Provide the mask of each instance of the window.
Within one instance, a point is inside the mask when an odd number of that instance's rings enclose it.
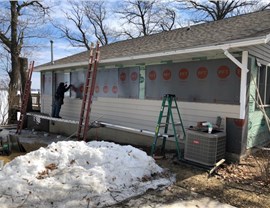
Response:
[[[260,64],[258,68],[258,74],[257,79],[259,95],[257,91],[257,102],[262,105],[266,106],[269,105],[270,107],[270,67],[268,67],[265,65]]]

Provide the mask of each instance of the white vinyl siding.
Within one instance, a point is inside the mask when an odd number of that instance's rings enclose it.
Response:
[[[126,126],[131,127],[150,130],[154,131],[159,114],[161,106],[161,100],[142,100],[124,99],[120,99],[98,98],[98,101],[95,101],[93,107],[92,116],[96,118],[104,115],[100,120]],[[182,102],[178,102],[178,106],[180,111],[184,126],[187,127],[196,125],[198,121],[209,121],[215,124],[217,116],[219,116],[223,118],[227,117],[231,117],[235,118],[239,117],[239,105],[211,104],[200,103]],[[174,117],[176,118],[176,113]]]
[[[42,113],[46,114],[51,115],[52,101],[52,96],[42,94],[41,97],[41,113]]]
[[[91,121],[97,119],[101,121],[124,126],[129,127],[153,131],[154,132],[161,106],[161,100],[148,100],[130,99],[108,98],[100,97],[93,101],[91,116]],[[182,102],[178,102],[178,105],[185,128],[197,125],[197,121],[207,121],[215,123],[217,116],[219,116],[224,119],[228,117],[235,118],[239,118],[239,105],[217,104]],[[69,98],[65,98],[60,114],[64,118],[78,121],[81,108],[81,100]],[[42,108],[43,112],[50,114],[51,110],[51,99],[46,98]],[[225,123],[225,120],[222,122]]]
[[[268,44],[255,45],[255,46],[248,47],[249,54],[250,54],[260,59],[260,60],[264,60],[265,62],[270,63],[270,43],[266,43]]]

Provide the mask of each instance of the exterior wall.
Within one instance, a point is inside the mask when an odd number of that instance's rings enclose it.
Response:
[[[161,105],[161,100],[148,100],[130,99],[108,98],[101,98],[101,97],[94,100],[91,115],[91,121],[98,120],[113,124],[145,130],[148,130],[154,132],[160,109]],[[220,116],[223,120],[222,126],[226,129],[226,122],[225,124],[226,117],[239,117],[239,105],[215,104],[184,102],[178,102],[178,104],[185,129],[191,126],[196,126],[198,121],[208,121],[215,124],[217,116]],[[60,115],[66,119],[79,120],[79,116],[81,104],[81,100],[69,98],[65,98],[63,107],[62,107]],[[48,103],[43,113],[47,113],[50,112],[50,99],[45,99]],[[66,134],[72,133],[69,128],[68,129],[59,131],[58,133],[65,131],[68,133]],[[67,125],[59,126],[60,129],[65,129]],[[179,129],[178,130],[181,138],[183,135]],[[173,117],[177,118],[176,113]],[[52,128],[57,131],[55,127]]]
[[[240,82],[238,71],[236,66],[229,60],[222,59],[220,63],[218,60],[189,63],[189,65],[181,65],[184,63],[171,64],[167,65],[162,64],[160,75],[157,72],[157,76],[163,76],[165,71],[169,68],[172,72],[173,82],[182,82],[185,86],[190,79],[193,91],[197,90],[200,97],[203,95],[201,90],[205,89],[203,93],[214,92],[206,100],[200,100],[196,96],[191,99],[185,100],[179,98],[178,104],[185,129],[191,126],[196,126],[198,121],[208,121],[215,124],[218,115],[223,119],[222,127],[226,130],[227,118],[239,118],[240,108],[239,104]],[[114,97],[110,96],[106,97],[96,97],[93,103],[91,115],[91,121],[96,120],[138,129],[147,130],[154,132],[159,114],[161,105],[161,97],[157,96],[151,99],[144,99],[147,93],[150,95],[151,89],[145,85],[144,88],[140,82],[139,99],[134,99]],[[153,143],[151,137],[147,137],[129,132],[129,133],[117,130],[105,128],[106,129],[96,130],[93,132],[98,132],[98,137],[111,140],[109,138],[118,139],[125,143],[138,144],[146,144]],[[59,115],[66,119],[79,120],[81,104],[81,99],[73,97],[65,97],[64,104]],[[75,132],[77,128],[71,125],[61,124],[55,121],[55,125],[50,125],[50,130],[57,133],[65,133],[69,135]],[[52,95],[42,95],[42,112],[51,115]],[[228,139],[227,151],[231,152],[232,146],[236,144],[229,141],[235,140],[241,145],[242,139],[233,137]],[[204,67],[209,67],[205,79],[200,77],[199,69],[203,63]],[[185,69],[189,69],[189,79],[182,80],[181,67],[185,67]],[[152,70],[157,70],[150,68],[156,66],[152,65],[149,69],[145,66],[145,81],[149,81],[148,78],[152,81],[149,76]],[[226,104],[214,96],[222,96],[225,92],[227,96]],[[173,93],[169,90],[176,89],[170,86],[166,91],[162,91],[163,94],[168,93]],[[114,82],[105,82],[98,88],[104,89],[105,84],[114,84]],[[183,86],[177,86],[177,93],[183,89]],[[187,85],[184,92],[187,98],[188,85]],[[220,66],[227,66],[225,71],[220,69]],[[181,138],[183,136],[179,126],[178,130]],[[169,81],[163,81],[163,85],[168,85]],[[161,82],[156,81],[156,85],[160,87]],[[228,95],[233,90],[235,96]],[[118,76],[122,75],[118,71]],[[220,76],[221,73],[225,76]],[[110,85],[109,89],[113,88]],[[144,92],[141,97],[142,91]],[[197,89],[195,85],[198,85]]]
[[[255,98],[257,93],[256,91],[257,83],[258,67],[256,66],[255,59],[253,56],[250,62],[250,68],[251,72],[249,92],[249,102],[248,109],[249,113],[248,124],[247,147],[248,149],[250,148],[270,142],[270,132],[268,127],[266,123],[265,117],[263,113],[257,105],[254,99]],[[270,112],[270,106],[265,106],[264,108],[269,118]],[[270,63],[270,46],[269,49],[269,58],[268,63]]]
[[[41,113],[42,113],[46,114],[51,115],[52,101],[52,96],[50,95],[46,95],[42,94],[41,97]]]
[[[100,120],[115,124],[117,124],[140,129],[145,129],[154,131],[159,114],[161,104],[161,100],[150,100],[128,99],[99,98],[98,98],[93,104],[92,117],[93,119],[103,116]],[[224,118],[228,116],[235,117],[240,116],[238,115],[239,109],[239,105],[212,104],[201,103],[183,102],[178,102],[178,106],[180,111],[184,126],[186,127],[198,125],[197,124],[198,121],[207,121],[215,123],[218,115]],[[176,114],[174,116],[176,119]]]
[[[123,99],[115,98],[105,98],[99,97],[93,102],[93,106],[91,114],[91,121],[97,120],[109,123],[145,130],[148,130],[154,132],[162,101],[158,100]],[[215,124],[217,116],[219,116],[223,118],[222,126],[226,129],[226,118],[230,117],[234,118],[239,116],[239,105],[217,104],[196,103],[190,102],[178,102],[178,104],[185,129],[191,126],[196,126],[198,121],[208,121]],[[153,136],[148,136],[127,131],[121,131],[117,129],[105,128],[99,128],[97,129],[93,129],[89,131],[89,137],[92,139],[106,140],[128,144],[150,146],[153,141]],[[64,102],[65,102],[61,110],[61,116],[66,119],[78,120],[81,106],[81,100],[69,98],[65,98]],[[54,122],[54,125],[50,124],[50,131],[68,136],[76,132],[78,126],[59,122]],[[168,142],[166,146],[167,149],[175,149],[175,144],[172,139],[168,139]],[[50,112],[50,103],[49,99],[45,99],[48,101],[47,111]],[[179,127],[177,130],[181,137],[183,137]],[[183,141],[179,141],[182,149],[184,146]]]
[[[239,104],[240,82],[240,74],[237,66],[233,62],[228,59],[215,59],[211,60],[203,60],[197,61],[155,65],[146,66],[146,86],[145,95],[147,99],[160,99],[166,93],[175,94],[178,99],[182,101],[203,103],[234,104]]]
[[[230,154],[230,158],[234,160],[239,160],[239,156],[243,155],[246,153],[247,141],[247,132],[248,125],[247,118],[245,119],[227,118],[226,121],[226,133],[227,137],[226,144],[226,152]]]
[[[256,60],[261,64],[270,64],[270,43],[251,47],[248,48],[249,52],[249,58],[248,69],[251,71],[248,73],[247,92],[246,118],[244,119],[227,118],[226,123],[227,131],[227,151],[234,154],[239,155],[244,155],[247,149],[270,142],[270,134],[269,129],[266,123],[265,116],[256,103],[255,99],[257,98],[257,91],[256,89],[258,85],[258,67],[256,64]],[[266,106],[263,106],[268,116],[270,115],[270,105]]]
[[[97,120],[120,125],[142,129],[152,130],[154,131],[158,117],[162,101],[158,100],[123,99],[115,98],[104,98],[100,97],[93,101],[91,116],[91,121]],[[215,104],[184,102],[178,102],[178,106],[180,110],[181,116],[185,127],[196,126],[198,121],[207,121],[215,123],[217,116],[223,117],[223,125],[225,128],[225,117],[239,117],[239,105]],[[60,114],[64,119],[79,120],[79,115],[81,108],[81,100],[69,98],[65,98]],[[42,96],[43,104],[41,113],[50,114],[51,110],[51,99],[48,97]]]
[[[257,93],[256,89],[258,84],[257,73],[258,75],[258,68],[255,61],[265,64],[270,63],[270,43],[256,46],[248,47],[249,56],[248,67],[250,71],[248,74],[247,89],[246,119],[226,118],[227,147],[227,152],[240,156],[246,154],[247,149],[270,142],[270,132],[265,120],[265,117],[262,112],[256,104],[255,98],[257,97]],[[265,111],[268,116],[270,115],[270,106],[264,106]]]

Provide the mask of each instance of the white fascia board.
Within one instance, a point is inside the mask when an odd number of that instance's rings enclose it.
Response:
[[[88,61],[85,61],[83,62],[68,63],[66,64],[52,65],[54,64],[50,65],[41,67],[39,67],[35,70],[33,71],[38,72],[48,70],[53,70],[63,68],[68,68],[80,66],[86,66],[88,65]]]
[[[99,64],[114,63],[126,61],[143,59],[150,58],[165,57],[163,56],[178,55],[191,53],[218,50],[226,50],[232,48],[244,47],[248,46],[261,44],[265,44],[269,38],[270,33],[268,36],[264,36],[256,38],[247,39],[240,41],[234,41],[216,45],[207,45],[199,47],[185,49],[163,52],[147,54],[131,56],[127,56],[123,57],[100,60]],[[42,67],[40,67],[35,71],[53,70],[62,68],[73,67],[88,65],[88,61],[83,61],[85,62],[80,62],[64,64],[46,66]]]
[[[153,58],[167,56],[174,55],[178,55],[190,53],[201,52],[216,50],[226,50],[230,48],[244,47],[247,46],[253,45],[264,44],[265,42],[266,37],[265,36],[257,39],[248,40],[240,42],[234,42],[218,45],[214,45],[204,46],[196,48],[191,48],[187,49],[177,50],[165,52],[156,53],[140,55],[124,57],[115,58],[103,60],[100,61],[100,63],[108,63],[124,61],[140,59],[149,58]]]

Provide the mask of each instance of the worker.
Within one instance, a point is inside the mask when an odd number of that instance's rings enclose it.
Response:
[[[72,86],[71,83],[68,87],[66,83],[61,82],[58,87],[55,94],[54,105],[53,103],[52,117],[58,118],[62,118],[58,115],[60,114],[61,107],[64,103],[64,96],[65,92],[69,90]]]

